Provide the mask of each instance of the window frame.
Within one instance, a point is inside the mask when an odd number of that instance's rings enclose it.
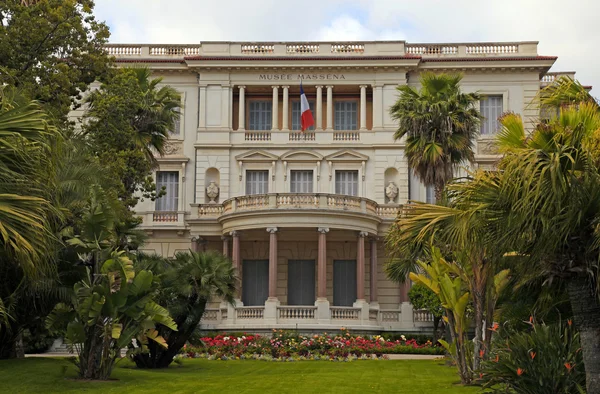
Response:
[[[254,168],[250,167],[252,168],[245,168],[244,171],[244,195],[248,196],[249,195],[258,195],[267,194],[269,193],[270,185],[270,181],[271,173],[270,169],[260,168]],[[248,186],[248,174],[249,170],[251,172],[265,172],[267,175],[265,182],[266,186],[266,193],[249,193]]]
[[[361,195],[360,191],[361,187],[361,175],[359,169],[347,168],[336,168],[334,171],[333,181],[334,185],[334,193],[338,195],[342,195],[356,197],[360,197]],[[340,193],[338,190],[338,173],[342,172],[348,172],[356,173],[356,194],[352,194]]]
[[[171,131],[169,131],[169,139],[181,141],[185,139],[185,110],[186,96],[186,92],[178,92],[180,95],[180,107],[178,107],[180,114],[179,121],[178,119],[179,125],[179,133],[175,134]]]
[[[289,187],[290,193],[309,194],[313,194],[315,189],[315,170],[312,168],[294,168],[289,170],[289,180],[290,178]],[[309,191],[293,191],[293,184],[294,179],[292,174],[299,172],[310,172],[310,181],[308,181],[304,184],[309,185]]]
[[[348,98],[342,99],[338,98],[333,100],[333,120],[332,118],[333,124],[333,131],[358,131],[360,126],[360,98]],[[352,103],[356,105],[356,117],[354,120],[355,128],[338,128],[338,122],[336,121],[337,117],[336,115],[337,111],[336,110],[336,106],[342,103]]]
[[[301,112],[300,99],[291,99],[289,107],[289,131],[301,131]],[[306,96],[311,110],[313,114],[315,119],[316,124],[316,102],[315,98]],[[299,110],[298,108],[299,114],[298,121],[299,121],[297,130],[294,127],[294,106],[298,104]],[[314,125],[305,130],[311,132],[315,131],[315,125]]]
[[[271,131],[273,126],[272,122],[273,110],[273,103],[272,99],[265,99],[259,97],[251,98],[245,100],[246,112],[246,131]],[[250,123],[251,117],[251,105],[258,102],[269,103],[271,108],[270,114],[267,118],[270,127],[263,129],[256,129],[252,128],[251,121]]]
[[[167,200],[164,199],[169,197],[168,186],[167,187],[167,194],[164,196],[159,198],[154,201],[154,212],[180,212],[181,196],[181,182],[182,184],[181,176],[181,172],[177,170],[171,169],[164,169],[162,170],[157,170],[154,174],[154,178],[156,186],[157,191],[159,190],[159,186],[162,188],[162,185],[159,185],[159,174],[162,173],[171,173],[176,174],[176,185],[175,189],[177,193],[174,204],[173,204],[175,209],[160,209],[159,205]]]

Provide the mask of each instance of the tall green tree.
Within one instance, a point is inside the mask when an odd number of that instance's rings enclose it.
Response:
[[[174,261],[169,261],[164,258],[156,256],[141,256],[138,266],[159,274],[161,284],[158,302],[165,306],[174,320],[178,327],[177,331],[170,330],[166,327],[156,326],[157,332],[166,339],[167,349],[155,343],[150,343],[146,352],[142,352],[134,355],[133,359],[139,368],[165,368],[169,366],[175,357],[197,328],[208,302],[212,299],[219,298],[232,303],[235,292],[236,278],[231,261],[218,252],[213,252],[198,253],[191,251],[187,253],[178,253]]]
[[[84,134],[100,163],[112,177],[113,181],[111,188],[117,191],[120,199],[129,210],[136,205],[140,198],[157,198],[156,187],[151,177],[151,173],[156,164],[155,155],[162,155],[170,132],[179,116],[180,94],[170,86],[160,86],[161,78],[151,79],[148,68],[126,68],[117,70],[99,89],[90,94],[87,100],[89,107],[85,116]]]
[[[109,36],[109,29],[104,23],[97,21],[93,14],[94,0],[49,0],[35,1],[7,0],[0,3],[0,84],[9,83],[25,91],[30,98],[39,101],[55,120],[65,121],[73,105],[77,106],[82,94],[88,90],[89,85],[109,70],[110,60],[103,47]]]
[[[421,73],[420,81],[421,85],[420,91],[405,84],[398,87],[399,97],[395,104],[390,108],[391,117],[398,121],[398,129],[394,135],[396,140],[406,137],[405,153],[409,166],[424,184],[435,188],[436,200],[441,201],[443,186],[454,177],[455,170],[461,165],[474,160],[473,142],[479,131],[480,115],[475,106],[480,96],[475,93],[463,93],[460,89],[461,74],[437,74],[430,72]]]

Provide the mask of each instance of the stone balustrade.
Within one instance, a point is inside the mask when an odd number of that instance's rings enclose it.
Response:
[[[248,131],[246,132],[245,133],[245,141],[270,141],[271,139],[271,132],[267,131]]]
[[[289,141],[315,141],[316,133],[314,132],[289,132]]]
[[[361,308],[347,307],[341,307],[334,306],[330,307],[331,315],[331,319],[340,320],[360,320]]]
[[[385,205],[380,205],[375,201],[361,197],[321,193],[270,193],[272,194],[239,196],[227,200],[222,203],[192,204],[197,219],[216,219],[223,215],[257,210],[288,209],[320,209],[332,211],[338,210],[361,213],[389,220],[395,219],[403,206],[397,204]],[[172,213],[154,212],[155,217],[164,222],[173,221],[178,221],[178,213]]]
[[[425,310],[414,310],[409,303],[402,303],[400,309],[388,309],[330,306],[323,316],[318,307],[312,305],[302,306],[280,305],[271,304],[267,303],[263,306],[251,306],[235,307],[230,305],[226,308],[206,309],[201,322],[201,329],[223,329],[228,330],[260,328],[267,326],[274,328],[289,328],[291,324],[311,329],[318,329],[321,325],[329,329],[332,325],[339,325],[342,320],[344,326],[353,329],[367,328],[388,331],[406,330],[421,331],[432,327],[433,316]]]
[[[279,319],[283,319],[304,320],[315,319],[315,314],[318,307],[308,306],[277,306],[278,316]]]
[[[360,132],[356,131],[337,131],[333,133],[333,140],[336,141],[360,141]]]
[[[178,213],[176,212],[160,212],[158,211],[153,213],[153,222],[159,222],[165,223],[163,222],[171,223],[178,222]]]
[[[566,76],[572,79],[575,79],[575,72],[548,72],[543,76],[541,77],[540,82],[543,87],[552,83],[557,79],[563,76]]]
[[[235,308],[236,312],[236,318],[239,319],[263,319],[264,315],[264,307],[237,307],[239,308]]]
[[[181,58],[193,56],[272,56],[276,57],[287,56],[330,56],[334,57],[345,56],[375,56],[379,55],[390,56],[419,56],[424,58],[433,57],[500,57],[537,56],[537,42],[464,43],[407,43],[403,41],[392,41],[374,42],[366,41],[364,42],[213,42],[207,42],[195,44],[168,44],[164,45],[144,44],[110,44],[104,45],[108,54],[120,58],[136,57],[140,58],[149,57],[177,57]]]

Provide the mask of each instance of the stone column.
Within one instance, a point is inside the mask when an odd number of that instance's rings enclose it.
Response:
[[[357,302],[361,301],[365,301],[365,263],[365,238],[369,234],[365,232],[360,232],[358,236],[357,253]]]
[[[239,113],[238,126],[238,130],[243,131],[245,130],[245,90],[246,86],[239,86]]]
[[[377,238],[371,238],[370,241],[370,307],[378,307],[377,279],[378,267],[377,244]]]
[[[366,96],[366,91],[367,85],[360,85],[360,130],[366,130],[367,109]]]
[[[316,115],[316,130],[323,130],[322,109],[322,90],[323,86],[316,86],[316,109],[315,107]]]
[[[264,318],[264,324],[275,324],[277,321],[277,307],[281,304],[277,297],[277,273],[278,251],[277,237],[278,227],[266,228],[270,235],[269,252],[269,296],[265,303]]]
[[[279,86],[272,86],[273,91],[272,104],[272,130],[278,130],[278,90]]]
[[[277,270],[278,254],[277,227],[273,227],[271,228],[267,228],[267,232],[270,234],[269,253],[269,299],[277,299],[276,289],[277,291]]]
[[[288,131],[289,129],[289,86],[282,86],[283,90],[283,104],[282,125],[282,130],[284,131]]]
[[[383,127],[383,88],[382,84],[374,84],[373,87],[373,129],[379,129]]]
[[[333,92],[333,86],[326,86],[327,90],[327,119],[326,130],[330,130],[329,131],[333,130],[333,95],[332,90]]]
[[[239,280],[238,283],[238,287],[235,298],[235,304],[239,306],[244,305],[241,301],[242,287],[242,274],[240,254],[240,235],[239,231],[232,231],[231,234],[233,243],[232,248],[232,260],[235,273]]]
[[[326,242],[327,233],[329,232],[329,228],[318,228],[318,279],[317,277],[318,286],[317,299],[327,299],[326,291],[326,261],[327,257]]]
[[[225,257],[229,257],[229,238],[226,236],[221,236],[221,239],[223,243],[223,249],[222,253]]]
[[[314,305],[317,307],[316,316],[317,319],[320,324],[330,324],[331,319],[330,306],[327,296],[326,289],[327,282],[326,281],[326,271],[327,255],[326,238],[330,228],[320,227],[318,230],[318,263],[317,294],[317,298]]]

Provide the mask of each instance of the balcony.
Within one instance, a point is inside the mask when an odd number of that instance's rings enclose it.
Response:
[[[333,228],[343,228],[376,233],[380,223],[384,222],[389,223],[397,217],[402,205],[395,204],[379,204],[367,198],[334,194],[318,193],[301,194],[293,193],[272,193],[261,195],[250,195],[235,197],[227,200],[220,204],[191,204],[194,209],[190,218],[191,222],[211,223],[220,224],[221,232],[225,233],[230,231],[272,226],[301,228],[308,227],[329,226]]]

